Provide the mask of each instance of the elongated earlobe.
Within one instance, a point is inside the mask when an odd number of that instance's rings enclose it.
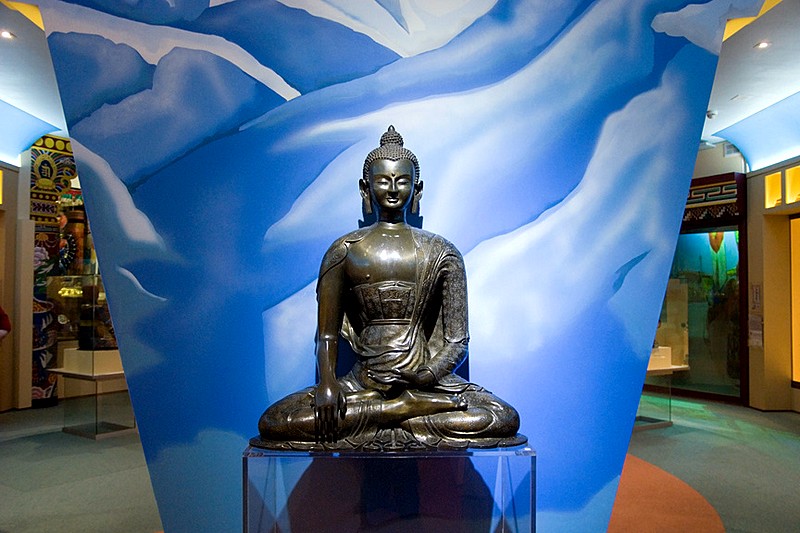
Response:
[[[413,214],[419,214],[419,203],[422,196],[423,188],[423,183],[424,182],[420,181],[415,184],[414,190],[414,194],[412,199],[411,212]]]
[[[372,214],[372,205],[370,192],[368,183],[363,179],[359,179],[359,187],[362,198],[362,207],[365,214]]]

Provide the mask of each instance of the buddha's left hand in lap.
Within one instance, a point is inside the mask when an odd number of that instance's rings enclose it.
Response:
[[[392,385],[403,386],[407,388],[425,388],[434,384],[436,379],[432,372],[426,368],[415,371],[410,371],[398,369],[392,369],[388,371],[378,371],[372,370],[368,371],[368,376],[377,382],[386,385]]]

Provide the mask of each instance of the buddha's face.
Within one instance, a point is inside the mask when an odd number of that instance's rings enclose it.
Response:
[[[404,211],[409,205],[414,191],[415,171],[412,162],[406,159],[402,159],[395,161],[384,159],[378,159],[371,164],[369,172],[369,187],[373,202],[381,212],[389,212]]]

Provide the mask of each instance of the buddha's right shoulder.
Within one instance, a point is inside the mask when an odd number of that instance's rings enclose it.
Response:
[[[348,246],[363,239],[370,229],[368,228],[361,228],[346,234],[335,240],[328,249],[324,256],[320,269],[320,276],[344,260],[347,255]]]

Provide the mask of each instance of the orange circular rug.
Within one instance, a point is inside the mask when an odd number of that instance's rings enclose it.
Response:
[[[609,533],[645,532],[650,533],[671,533],[675,532],[690,533],[724,533],[725,529],[717,512],[705,498],[688,484],[669,473],[643,460],[627,454],[608,530]]]

